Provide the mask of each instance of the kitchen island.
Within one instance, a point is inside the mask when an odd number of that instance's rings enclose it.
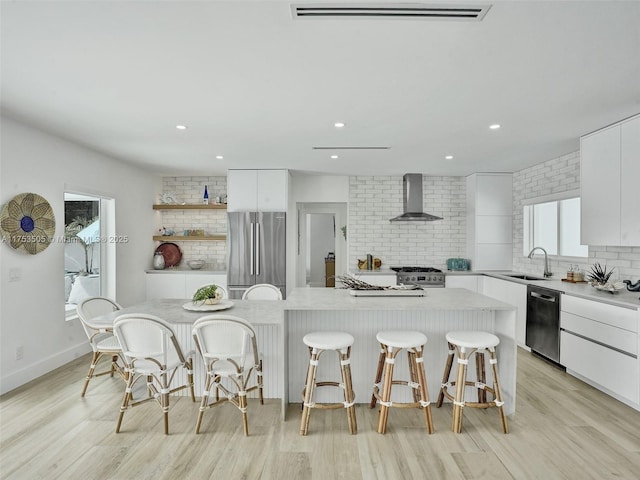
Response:
[[[308,361],[308,350],[302,341],[304,335],[312,331],[340,330],[351,333],[355,339],[351,356],[353,384],[357,403],[369,403],[371,396],[380,347],[375,338],[378,330],[389,329],[419,330],[428,336],[428,342],[424,356],[430,399],[436,401],[448,348],[444,335],[451,330],[484,330],[496,334],[501,340],[498,350],[499,371],[507,415],[515,412],[516,358],[515,327],[515,308],[505,303],[465,289],[424,289],[425,297],[353,297],[347,290],[324,288],[295,288],[284,301],[252,300],[233,300],[231,308],[218,312],[194,312],[182,308],[187,299],[153,299],[94,319],[94,323],[110,326],[118,315],[129,313],[144,313],[158,316],[170,322],[185,351],[193,350],[191,328],[196,319],[209,313],[228,314],[244,318],[253,324],[256,329],[258,344],[264,363],[264,393],[266,398],[281,398],[283,419],[288,403],[300,402]],[[339,373],[336,353],[326,351],[318,370],[317,380],[330,377],[333,381]],[[196,394],[201,395],[205,372],[201,359],[196,354],[194,366]],[[317,389],[316,401],[334,401],[340,392],[335,389]],[[397,378],[408,378],[406,362],[401,358],[396,365]],[[398,388],[394,392],[393,401],[408,401],[407,388]],[[472,362],[469,371],[474,371]]]
[[[429,337],[424,357],[430,397],[433,402],[437,397],[448,350],[445,334],[453,330],[481,330],[491,332],[499,337],[498,364],[507,415],[515,413],[516,366],[515,307],[469,290],[436,288],[424,290],[425,297],[354,297],[345,289],[296,288],[289,295],[284,306],[285,379],[284,403],[299,402],[308,362],[308,350],[301,340],[305,334],[312,331],[346,331],[356,338],[351,353],[351,368],[357,403],[368,403],[371,396],[380,347],[376,340],[376,333],[381,330],[398,329],[421,331]],[[322,380],[328,377],[335,379],[338,371],[337,361],[328,359],[319,365],[317,379]],[[339,399],[337,389],[319,389],[315,401],[334,401]],[[406,362],[401,359],[396,366],[397,378],[408,378]],[[394,394],[394,401],[408,401],[408,392],[400,388]],[[327,351],[326,356],[338,357]],[[468,371],[475,372],[471,363]]]

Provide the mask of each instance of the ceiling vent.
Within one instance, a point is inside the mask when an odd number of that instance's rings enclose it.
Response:
[[[405,4],[380,4],[376,3],[370,4],[365,3],[359,4],[344,4],[321,3],[317,4],[291,4],[293,19],[325,18],[329,19],[342,18],[381,18],[439,20],[449,21],[453,20],[460,21],[481,21],[492,5],[462,5],[409,3]]]

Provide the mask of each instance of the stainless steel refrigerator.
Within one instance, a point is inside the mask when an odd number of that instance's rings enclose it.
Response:
[[[227,281],[230,299],[240,299],[245,290],[254,284],[267,283],[277,286],[281,291],[284,299],[286,294],[286,212],[229,212],[228,217],[228,234],[227,238],[228,252],[227,264],[228,268],[228,276]]]

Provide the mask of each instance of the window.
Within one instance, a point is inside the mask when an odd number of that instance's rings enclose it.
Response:
[[[549,255],[572,257],[588,257],[588,246],[580,244],[580,198],[571,196],[571,198],[543,201],[524,206],[523,217],[524,234],[523,243],[523,252],[525,256],[536,246],[544,248]]]

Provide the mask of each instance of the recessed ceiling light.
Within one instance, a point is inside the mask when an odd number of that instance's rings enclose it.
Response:
[[[501,125],[499,124],[493,124],[489,126],[490,129],[495,130],[501,128]]]
[[[341,122],[338,122],[334,123],[334,125],[336,128],[341,128],[345,126],[345,123]]]
[[[453,158],[453,156],[452,155],[449,155],[445,156],[445,159],[448,160],[452,160]]]
[[[181,130],[186,130],[188,127],[184,125],[176,125],[176,129]]]
[[[330,158],[333,159],[338,159],[339,157],[339,156],[334,154],[333,156],[332,154]]]
[[[214,158],[221,160],[224,158],[222,155],[218,155]]]

